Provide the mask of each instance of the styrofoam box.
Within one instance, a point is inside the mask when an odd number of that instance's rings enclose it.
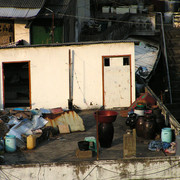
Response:
[[[103,7],[102,8],[102,13],[109,13],[110,11],[110,7],[109,6],[105,6]]]
[[[130,10],[129,8],[130,12],[130,13],[135,14],[137,13],[137,6],[132,6],[134,5],[130,6]]]
[[[121,7],[117,7],[116,10],[116,14],[122,14],[129,13],[129,7],[127,6],[119,6]]]

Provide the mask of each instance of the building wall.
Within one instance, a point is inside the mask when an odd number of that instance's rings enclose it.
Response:
[[[32,108],[49,108],[60,107],[66,108],[68,107],[69,91],[69,49],[71,53],[73,77],[72,85],[73,93],[73,104],[83,109],[97,108],[101,107],[103,103],[102,82],[102,56],[127,55],[131,55],[132,83],[132,101],[136,100],[135,99],[135,71],[134,42],[122,42],[118,43],[91,44],[81,45],[61,46],[51,47],[53,46],[45,47],[47,46],[36,47],[28,47],[14,48],[0,49],[0,73],[2,76],[2,62],[13,62],[30,61],[30,68],[31,90],[31,98]],[[1,75],[1,90],[0,94],[1,100],[1,109],[3,106],[3,78]]]
[[[24,40],[24,41],[26,45],[30,44],[30,34],[29,30],[30,30],[29,28],[25,28],[26,24],[26,21],[15,20],[14,25],[14,41],[16,42],[20,40]]]
[[[154,179],[152,180],[159,179],[179,179],[180,175],[179,157],[169,157],[159,158],[132,158],[120,160],[101,160],[92,162],[84,161],[73,163],[64,163],[60,164],[60,163],[45,164],[23,165],[13,165],[9,166],[1,165],[1,179],[7,179],[5,178],[11,179],[12,176],[15,179],[31,180],[42,179],[48,180],[50,179],[54,180],[58,179],[65,180],[86,180],[113,179]]]

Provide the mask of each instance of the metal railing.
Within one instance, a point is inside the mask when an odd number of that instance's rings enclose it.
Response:
[[[164,52],[163,50],[165,59],[166,67],[167,77],[168,83],[168,87],[170,100],[170,104],[172,104],[172,94],[171,85],[169,71],[169,67],[167,57],[166,43],[165,38],[164,28],[163,17],[161,12],[157,12],[157,14],[160,14],[161,18],[161,30],[162,34],[163,46]]]

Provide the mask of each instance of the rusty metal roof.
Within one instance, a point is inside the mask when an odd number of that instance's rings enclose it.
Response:
[[[43,6],[46,0],[29,0],[31,1],[23,0],[1,0],[0,3],[0,18],[31,18],[36,16],[39,12]]]

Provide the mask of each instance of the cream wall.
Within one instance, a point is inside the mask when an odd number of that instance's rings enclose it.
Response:
[[[14,41],[16,42],[23,39],[23,41],[24,39],[26,43],[25,43],[26,45],[30,44],[30,28],[25,28],[26,24],[26,21],[24,21],[16,20],[14,23]]]
[[[81,108],[81,109],[85,109],[101,107],[103,103],[102,96],[102,56],[119,55],[131,55],[132,61],[132,100],[135,101],[135,85],[134,42],[126,42],[124,43],[113,43],[97,44],[75,45],[67,46],[45,47],[34,47],[14,48],[0,49],[1,75],[2,73],[2,62],[30,61],[31,95],[32,108],[51,108],[60,106],[64,108],[68,108],[69,90],[69,49],[71,52],[74,69],[73,78],[73,104]],[[3,103],[3,88],[2,84],[3,82],[1,76],[1,108]]]

